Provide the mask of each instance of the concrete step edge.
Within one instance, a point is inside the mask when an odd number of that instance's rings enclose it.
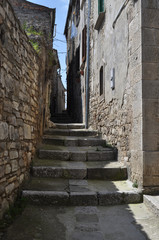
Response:
[[[74,179],[86,179],[115,180],[117,181],[122,180],[126,180],[127,178],[127,168],[125,167],[120,167],[114,168],[110,167],[106,168],[98,167],[100,168],[94,167],[64,167],[38,166],[34,166],[36,167],[32,167],[31,171],[33,176],[36,177],[48,177],[55,178]]]
[[[105,192],[74,192],[69,193],[65,191],[41,191],[23,190],[22,192],[22,196],[30,201],[35,203],[36,204],[42,204],[46,205],[46,204],[63,206],[67,205],[72,206],[101,206],[118,205],[125,204],[140,203],[143,201],[142,192],[136,191],[127,191]]]
[[[116,153],[112,150],[108,149],[105,151],[72,151],[67,150],[63,151],[59,150],[49,150],[39,149],[38,151],[38,155],[40,159],[44,159],[44,158],[61,160],[84,161],[105,161],[112,161],[116,159]]]

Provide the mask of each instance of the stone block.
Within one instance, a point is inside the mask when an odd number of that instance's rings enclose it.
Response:
[[[143,79],[146,80],[159,80],[159,72],[158,63],[143,63]]]
[[[17,160],[13,160],[12,162],[11,160],[12,172],[17,171],[19,167],[18,164]]]
[[[10,184],[7,186],[6,186],[5,190],[7,195],[10,195],[14,189],[15,185],[16,184],[12,183]]]
[[[143,89],[142,91],[143,93],[143,98],[146,99],[154,99],[158,100],[159,86],[159,81],[154,80],[148,81],[150,80],[144,80],[142,85]]]
[[[145,151],[143,156],[144,162],[143,180],[143,185],[148,187],[149,186],[158,186],[159,176],[158,174],[159,170],[159,166],[158,161],[159,157],[159,153],[158,151],[152,152],[147,152]]]
[[[100,155],[98,151],[95,152],[95,151],[90,152],[92,151],[88,151],[87,156],[87,160],[90,161],[96,161],[100,160]]]
[[[143,28],[143,33],[142,31],[143,35],[143,40],[142,38],[143,42],[143,45],[147,45],[151,46],[156,45],[155,36],[155,29],[145,28]]]
[[[30,140],[31,138],[31,126],[27,124],[24,124],[24,139]]]
[[[87,173],[88,171],[88,179],[96,179],[105,180],[103,179],[108,180],[126,180],[127,178],[127,169],[125,168],[88,168]]]
[[[73,161],[86,161],[86,152],[84,151],[77,151],[75,152],[70,152],[70,160]]]
[[[127,204],[142,203],[143,201],[143,197],[141,192],[137,192],[136,190],[136,192],[130,191],[129,192],[125,192],[124,195],[124,203]]]
[[[69,168],[63,168],[63,177],[69,179],[85,179],[87,176],[87,169],[85,168],[75,168],[71,167]]]
[[[97,206],[98,204],[97,194],[94,192],[71,192],[70,195],[70,204],[74,206]]]
[[[70,159],[70,155],[68,151],[64,151],[50,150],[44,150],[40,149],[39,152],[39,158],[53,159],[57,160],[61,160],[66,161]]]
[[[66,192],[61,192],[55,191],[57,192],[47,191],[31,191],[27,190],[29,191],[24,191],[22,192],[22,196],[28,200],[29,202],[41,205],[45,205],[60,206],[65,206],[69,205],[69,194]]]
[[[146,8],[144,9],[143,10],[142,18],[143,22],[141,23],[143,23],[143,27],[152,28],[159,28],[159,9],[154,9]]]
[[[78,230],[77,232],[77,230],[73,232],[71,238],[71,240],[103,240],[105,239],[103,233],[99,231],[92,231],[94,232],[90,231],[80,231]]]
[[[11,160],[13,159],[17,159],[19,155],[18,156],[18,151],[14,150],[13,150],[9,152],[9,156]]]
[[[111,192],[105,191],[107,192],[100,192],[98,193],[99,205],[101,206],[114,205],[118,205],[123,203],[123,193],[118,191],[119,192]]]
[[[63,172],[62,168],[52,167],[34,167],[33,166],[32,171],[33,176],[38,177],[48,177],[61,178],[63,176]]]
[[[151,0],[145,0],[143,1],[142,2],[142,6],[143,8],[154,9],[152,8],[156,9],[157,7],[157,2],[158,1],[154,0],[149,1]]]
[[[11,172],[11,168],[10,164],[7,164],[5,168],[5,174],[9,174]]]
[[[146,133],[153,133],[155,134],[159,133],[159,126],[158,122],[159,112],[159,103],[157,99],[147,99],[143,100],[143,132]]]
[[[6,140],[8,137],[8,124],[4,122],[0,122],[0,140]]]

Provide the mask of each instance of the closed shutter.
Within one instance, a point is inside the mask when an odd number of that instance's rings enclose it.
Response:
[[[86,39],[86,35],[87,29],[86,24],[82,31],[82,61],[83,63],[86,59],[86,46],[87,48]]]

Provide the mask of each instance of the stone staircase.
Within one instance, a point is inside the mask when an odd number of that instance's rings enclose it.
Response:
[[[133,188],[131,183],[127,179],[127,168],[117,161],[117,152],[112,148],[107,146],[105,141],[99,137],[97,132],[84,129],[84,124],[56,124],[56,129],[49,129],[45,131],[42,144],[39,147],[37,156],[34,160],[31,170],[31,177],[28,183],[24,185],[22,193],[23,197],[27,198],[29,202],[37,204],[67,206],[103,206],[120,204],[137,203],[142,202],[142,193],[136,189]]]

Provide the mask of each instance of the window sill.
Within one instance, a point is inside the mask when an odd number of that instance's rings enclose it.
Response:
[[[95,26],[95,30],[99,30],[101,25],[105,18],[105,11],[100,13],[99,13]]]

